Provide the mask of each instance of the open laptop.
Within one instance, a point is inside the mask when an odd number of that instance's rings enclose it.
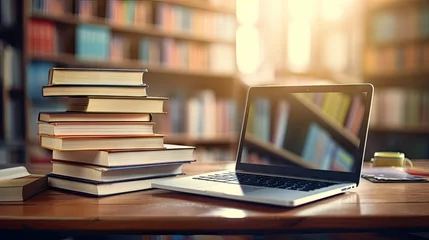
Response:
[[[264,86],[250,87],[247,92],[246,103],[236,160],[235,170],[213,172],[154,182],[151,187],[195,194],[274,205],[293,207],[352,190],[359,185],[367,138],[373,91],[372,84],[353,84],[349,85],[287,86]]]

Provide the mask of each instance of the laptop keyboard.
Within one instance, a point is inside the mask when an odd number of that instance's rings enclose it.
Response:
[[[215,174],[195,177],[193,178],[199,180],[219,182],[234,184],[239,184],[253,186],[284,189],[303,191],[307,192],[334,185],[336,183],[318,181],[316,180],[309,180],[295,179],[283,177],[277,177],[251,174],[230,172],[230,173]]]

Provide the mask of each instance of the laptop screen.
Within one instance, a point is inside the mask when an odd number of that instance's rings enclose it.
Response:
[[[360,140],[366,136],[365,110],[367,98],[367,92],[330,92],[324,91],[310,92],[260,91],[250,91],[247,108],[247,114],[242,141],[242,151],[240,155],[240,163],[288,167],[343,172],[354,172],[362,160],[362,150],[360,150]]]

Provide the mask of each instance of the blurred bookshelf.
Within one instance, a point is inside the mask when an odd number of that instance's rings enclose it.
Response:
[[[429,84],[427,80],[429,73],[429,1],[425,0],[402,1],[394,0],[379,0],[377,1],[367,1],[364,68],[364,80],[373,84],[376,88],[371,118],[369,141],[368,145],[372,148],[367,151],[368,158],[376,151],[399,151],[404,152],[411,158],[429,158],[429,153],[427,146],[429,146]]]
[[[373,132],[384,133],[399,133],[404,134],[423,135],[428,135],[429,133],[429,125],[422,126],[406,127],[398,127],[392,126],[394,127],[389,127],[377,125],[371,127],[371,131]]]
[[[15,9],[23,6],[19,3],[12,4],[12,0],[0,1],[0,60],[1,100],[1,120],[0,159],[0,164],[13,163],[19,163],[26,158],[25,143],[25,133],[23,129],[25,125],[24,114],[24,110],[25,102],[23,98],[24,94],[22,86],[22,76],[19,70],[22,65],[22,57],[21,53],[22,41],[17,36],[22,31],[21,22]]]
[[[3,113],[5,104],[4,98],[10,96],[21,104],[16,107],[22,115],[16,119],[25,119],[22,123],[14,122],[15,126],[3,119],[2,129],[21,129],[20,140],[26,153],[21,161],[38,162],[50,162],[48,151],[40,148],[36,128],[38,113],[50,111],[65,111],[66,101],[42,98],[41,87],[47,84],[49,67],[82,67],[148,69],[143,81],[149,85],[148,91],[149,95],[171,97],[165,107],[168,114],[154,115],[154,121],[162,123],[156,125],[155,131],[166,134],[166,143],[186,144],[200,146],[200,156],[212,159],[223,157],[232,159],[238,139],[239,110],[243,104],[245,86],[238,79],[235,60],[235,30],[236,26],[235,1],[219,0],[150,0],[144,1],[122,0],[20,0],[18,1],[2,1],[2,9],[9,8],[15,19],[15,27],[21,30],[16,38],[23,43],[15,48],[13,60],[17,63],[16,68],[12,70],[13,80],[4,82],[12,85],[6,89],[3,85]],[[223,125],[213,126],[207,127],[206,119],[222,119]],[[198,129],[189,130],[190,122],[198,124]],[[180,127],[170,118],[181,118]],[[12,60],[6,59],[6,66],[10,66]],[[6,146],[9,141],[1,134]],[[212,134],[209,128],[213,128],[216,134]],[[197,115],[198,121],[190,120]],[[174,97],[180,95],[180,102]],[[214,111],[206,110],[214,106]],[[171,109],[177,106],[180,111]]]
[[[191,136],[187,134],[171,134],[167,137],[167,141],[174,144],[175,143],[179,144],[196,145],[222,145],[226,144],[227,145],[232,144],[238,141],[238,136],[236,133],[228,134],[224,133],[226,134],[219,135],[207,136]]]

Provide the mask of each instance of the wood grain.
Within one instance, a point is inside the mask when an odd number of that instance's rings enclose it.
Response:
[[[429,229],[429,184],[420,183],[376,184],[363,180],[355,191],[295,208],[284,208],[173,192],[161,190],[149,190],[102,198],[91,198],[50,189],[24,202],[0,202],[0,229],[30,229],[43,230],[54,229],[58,230],[119,231],[146,232],[163,231],[171,233],[184,231],[204,233],[233,232],[247,232],[252,231],[263,232],[318,231],[351,229],[361,231],[386,229],[409,230]],[[234,167],[233,163],[193,163],[185,166],[184,170],[188,175]],[[32,173],[45,173],[50,171],[50,166],[43,165],[29,168]],[[429,166],[427,163],[416,163],[420,166]]]

